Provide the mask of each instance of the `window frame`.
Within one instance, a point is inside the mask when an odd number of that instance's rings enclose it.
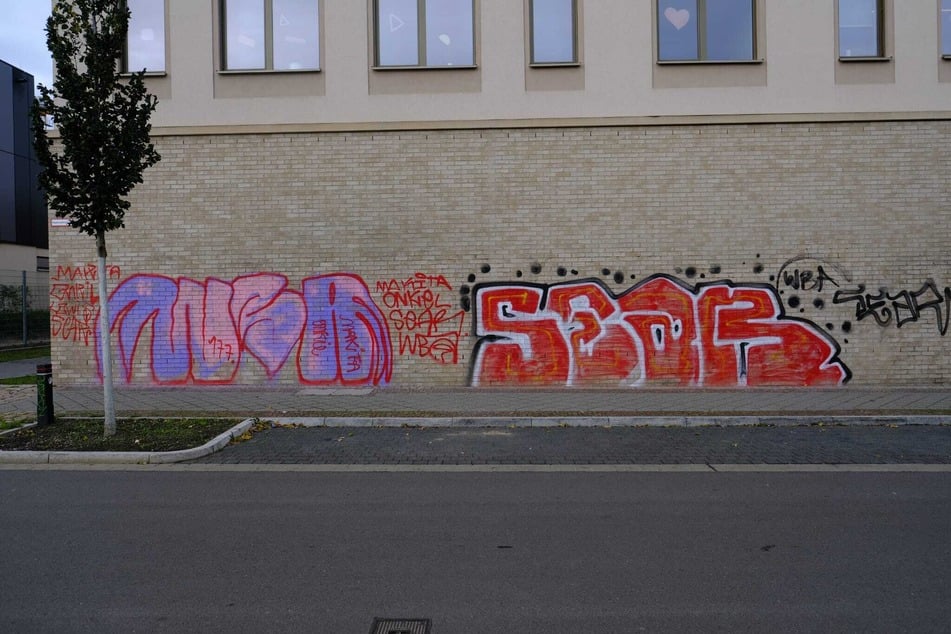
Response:
[[[464,0],[469,3],[471,14],[471,33],[472,47],[470,64],[448,65],[429,65],[425,63],[427,50],[426,17],[426,4],[431,0],[416,0],[417,8],[417,58],[419,62],[415,65],[381,64],[380,55],[380,39],[379,0],[372,0],[370,6],[372,14],[371,18],[372,30],[372,70],[384,71],[391,70],[469,70],[478,68],[477,53],[478,48],[477,33],[477,11],[476,0]]]
[[[886,49],[886,4],[885,0],[874,0],[876,12],[876,55],[844,55],[842,49],[842,3],[849,0],[836,0],[836,31],[837,57],[840,62],[871,62],[887,61],[891,59],[888,55]]]
[[[750,29],[751,39],[751,58],[737,59],[714,59],[706,57],[707,44],[706,29],[707,23],[706,0],[696,0],[697,6],[697,57],[692,59],[662,59],[661,54],[661,24],[664,14],[661,10],[661,0],[654,0],[653,5],[655,16],[654,32],[655,38],[655,60],[658,65],[705,65],[760,64],[764,61],[759,55],[760,50],[759,35],[759,0],[749,0],[751,11]]]
[[[951,0],[939,0],[938,7],[939,43],[939,54],[943,60],[951,60]],[[947,26],[945,23],[946,14],[949,19]]]
[[[535,4],[537,0],[529,0],[528,14],[529,28],[529,66],[534,68],[557,67],[573,67],[580,66],[579,41],[579,0],[570,0],[571,4],[571,17],[572,21],[571,30],[572,43],[571,41],[572,56],[572,60],[550,61],[544,61],[540,62],[535,60]]]
[[[219,74],[270,74],[293,73],[318,73],[323,71],[322,38],[322,28],[323,10],[321,0],[312,0],[317,12],[316,39],[317,66],[312,68],[286,69],[274,68],[274,0],[260,0],[264,14],[264,68],[229,68],[228,63],[228,49],[227,8],[228,0],[219,0],[217,4],[218,12],[217,24],[219,36]]]
[[[149,77],[162,77],[167,75],[168,69],[168,57],[169,53],[168,48],[168,34],[169,22],[167,12],[168,8],[166,0],[158,0],[162,6],[162,33],[161,33],[163,44],[163,66],[161,70],[150,70],[146,66],[144,76]],[[143,69],[134,69],[130,68],[129,60],[130,42],[130,33],[126,33],[121,62],[121,71],[123,75],[131,75],[139,72]],[[130,9],[128,0],[126,0],[126,7]]]

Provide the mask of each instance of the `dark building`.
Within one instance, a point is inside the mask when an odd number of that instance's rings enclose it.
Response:
[[[47,209],[44,197],[38,187],[38,176],[40,168],[33,150],[30,117],[30,109],[34,95],[34,76],[0,60],[0,249],[7,244],[48,249]],[[36,257],[38,268],[43,268],[47,259],[45,255]],[[0,268],[7,268],[0,262]]]

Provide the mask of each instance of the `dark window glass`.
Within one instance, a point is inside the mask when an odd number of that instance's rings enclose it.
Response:
[[[273,69],[280,70],[319,69],[319,28],[318,3],[314,0],[273,0],[272,32],[273,46]]]
[[[16,185],[15,172],[16,158],[14,154],[0,151],[0,241],[16,242]]]
[[[266,65],[265,38],[265,13],[264,0],[225,0],[226,69],[264,69]]]
[[[752,2],[748,0],[706,0],[706,59],[715,60],[749,60],[753,58],[753,35],[754,23]]]
[[[225,68],[231,70],[315,70],[320,69],[318,0],[224,0],[222,4],[224,15]]]
[[[951,56],[951,0],[942,0],[941,11],[941,47],[942,55]]]
[[[698,0],[659,0],[658,5],[658,17],[659,59],[663,61],[696,60],[700,59],[698,19]]]
[[[882,56],[883,52],[881,48],[881,7],[880,0],[838,0],[839,36],[839,57],[877,57]]]
[[[575,37],[576,35],[575,18],[576,13],[575,0],[531,0],[531,25],[532,63],[540,64],[549,63],[571,63],[577,61]]]
[[[474,34],[473,0],[377,0],[375,13],[376,45],[376,66],[470,66],[474,64]]]
[[[473,65],[473,13],[472,0],[427,0],[425,4],[426,22],[426,66],[436,66]]]
[[[377,44],[378,66],[415,66],[419,64],[419,28],[417,0],[379,0],[377,15]]]
[[[754,12],[754,0],[658,0],[658,56],[660,61],[726,61],[753,60],[755,55],[754,34],[755,27]]]
[[[165,72],[165,13],[164,0],[127,0],[131,15],[128,28],[125,71],[136,72],[144,69],[148,72]]]

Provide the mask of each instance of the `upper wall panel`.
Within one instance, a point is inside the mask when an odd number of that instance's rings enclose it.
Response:
[[[255,27],[255,33],[235,33],[242,22],[233,19],[230,34],[224,0],[166,0],[166,69],[163,76],[149,79],[161,101],[153,122],[156,128],[265,125],[369,127],[403,125],[503,124],[544,121],[697,116],[835,118],[842,115],[947,116],[951,113],[951,61],[942,55],[942,9],[948,0],[880,1],[882,53],[869,59],[841,58],[839,3],[829,0],[752,0],[742,9],[721,15],[704,0],[576,0],[561,11],[567,18],[533,21],[530,0],[456,0],[438,5],[430,0],[359,0],[344,2],[313,0],[316,10],[287,13],[283,0],[267,0],[247,22]],[[573,52],[563,63],[538,66],[531,60],[532,40],[555,37],[573,37]],[[223,42],[262,49],[263,68],[228,69]],[[284,46],[311,47],[320,65],[277,64]],[[399,44],[404,64],[380,63],[377,48]],[[460,47],[467,51],[464,65],[432,49]],[[318,17],[319,25],[303,30],[293,23],[302,16]],[[743,33],[742,51],[726,46],[737,31]],[[534,32],[541,28],[554,29],[548,37]]]

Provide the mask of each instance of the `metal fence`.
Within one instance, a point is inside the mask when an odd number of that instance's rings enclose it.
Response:
[[[50,341],[49,274],[44,272],[18,271],[0,269],[0,347],[12,347]]]

